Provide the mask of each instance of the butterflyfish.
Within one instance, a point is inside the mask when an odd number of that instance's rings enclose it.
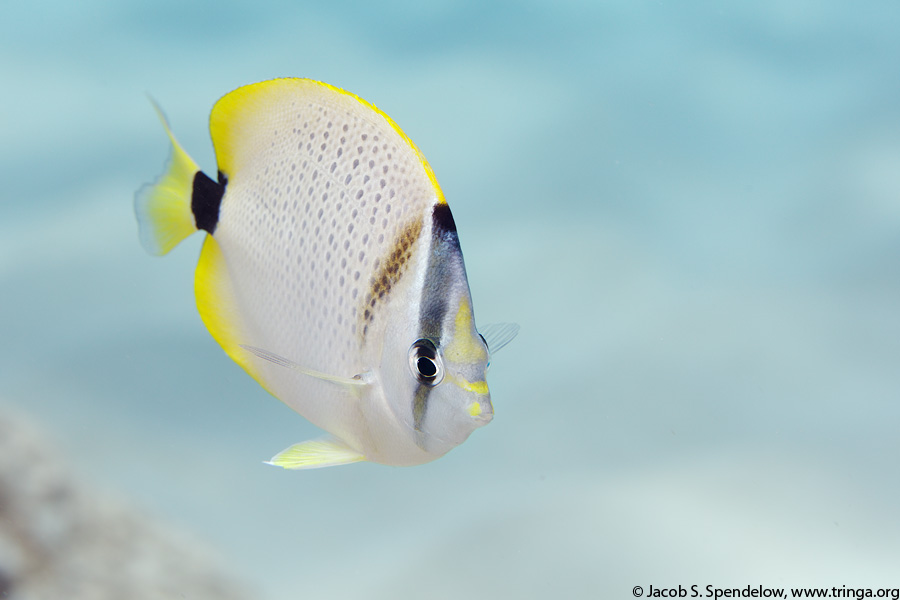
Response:
[[[171,155],[162,176],[136,193],[135,208],[142,245],[152,254],[164,255],[197,229],[206,233],[194,281],[197,307],[206,327],[227,354],[273,395],[329,435],[290,446],[266,462],[289,469],[315,468],[364,461],[400,466],[418,465],[438,458],[467,439],[474,430],[490,422],[494,413],[486,378],[490,354],[510,341],[519,328],[509,323],[476,330],[470,291],[454,219],[428,161],[392,119],[367,101],[331,85],[307,79],[279,79],[244,86],[222,97],[211,110],[210,128],[218,169],[214,178],[204,174],[176,140],[161,110],[154,104],[171,143]]]

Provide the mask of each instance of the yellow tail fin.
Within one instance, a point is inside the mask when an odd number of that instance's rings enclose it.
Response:
[[[194,178],[199,169],[197,165],[183,149],[172,133],[165,117],[158,105],[151,100],[172,144],[171,154],[164,172],[154,183],[145,185],[137,192],[134,203],[141,243],[148,252],[155,255],[164,255],[197,229],[192,211],[192,195]]]

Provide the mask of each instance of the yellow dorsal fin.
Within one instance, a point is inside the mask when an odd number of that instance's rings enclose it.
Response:
[[[363,118],[370,120],[381,118],[387,127],[397,133],[417,157],[432,183],[439,203],[446,202],[432,170],[423,154],[391,118],[375,106],[356,95],[326,83],[300,78],[282,78],[243,86],[222,97],[213,107],[210,117],[210,130],[216,154],[219,170],[230,179],[271,143],[271,132],[268,127],[269,117],[293,109],[299,111],[303,104],[311,102],[325,106],[342,106]]]

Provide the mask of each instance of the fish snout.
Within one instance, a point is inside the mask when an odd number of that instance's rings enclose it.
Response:
[[[481,396],[473,400],[469,407],[469,414],[476,422],[478,427],[486,425],[492,421],[494,414],[493,407],[489,395]]]

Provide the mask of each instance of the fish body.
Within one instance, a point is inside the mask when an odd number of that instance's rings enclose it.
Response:
[[[223,349],[267,390],[331,436],[297,444],[275,456],[270,463],[289,468],[311,468],[364,460],[391,465],[417,465],[440,457],[493,418],[493,408],[485,378],[489,357],[487,343],[476,329],[465,268],[453,217],[430,166],[417,148],[389,117],[366,101],[330,85],[306,79],[279,79],[241,87],[220,99],[211,111],[210,127],[219,169],[215,180],[204,174],[178,144],[161,114],[174,149],[164,175],[138,192],[135,204],[142,244],[153,254],[164,254],[199,228],[207,233],[195,275],[196,302],[204,323]]]

